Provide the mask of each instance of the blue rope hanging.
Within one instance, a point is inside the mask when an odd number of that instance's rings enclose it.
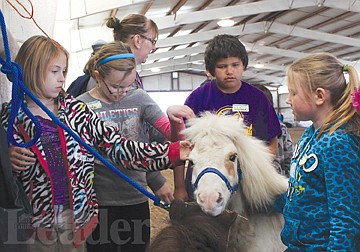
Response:
[[[35,144],[41,134],[41,125],[37,118],[29,110],[24,102],[24,93],[30,97],[42,110],[46,112],[53,121],[68,133],[106,166],[109,168],[119,176],[149,198],[154,201],[154,205],[165,208],[169,207],[169,203],[161,201],[158,197],[148,191],[132,179],[124,174],[113,165],[113,164],[103,157],[90,146],[86,143],[76,134],[56,117],[37,97],[30,92],[24,84],[22,70],[20,66],[15,62],[11,62],[9,45],[8,43],[8,39],[4,17],[2,12],[0,9],[0,20],[6,58],[6,61],[0,57],[1,70],[13,84],[12,89],[11,110],[8,124],[7,137],[8,143],[22,147],[27,148]],[[21,107],[26,114],[35,124],[36,130],[34,138],[23,144],[17,143],[13,136],[15,119],[20,108]]]

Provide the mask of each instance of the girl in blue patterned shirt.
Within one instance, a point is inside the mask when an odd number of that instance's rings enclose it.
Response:
[[[358,112],[359,82],[356,70],[351,66],[345,65],[329,53],[316,53],[297,60],[291,64],[288,70],[288,78],[289,96],[286,102],[292,107],[295,120],[300,121],[310,120],[314,123],[305,130],[296,146],[290,168],[289,188],[282,205],[285,221],[285,225],[281,235],[283,241],[290,251],[360,251],[360,116]]]

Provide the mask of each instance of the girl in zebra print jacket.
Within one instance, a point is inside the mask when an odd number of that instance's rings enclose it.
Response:
[[[35,103],[31,99],[26,99],[27,107],[39,120],[42,127],[42,132],[40,138],[27,152],[28,156],[22,156],[23,161],[14,165],[14,170],[28,197],[33,208],[33,216],[31,226],[31,241],[29,247],[30,251],[52,251],[55,247],[64,249],[68,251],[85,251],[84,240],[92,231],[97,222],[98,205],[96,199],[92,181],[94,172],[94,156],[82,146],[69,134],[51,121],[49,116]],[[90,109],[83,103],[66,94],[62,89],[67,71],[69,54],[63,47],[56,42],[44,36],[33,36],[23,43],[15,60],[23,69],[25,86],[31,91],[65,124],[76,133],[88,144],[93,147],[116,163],[121,164],[125,167],[142,171],[166,169],[170,167],[180,160],[185,160],[190,150],[190,143],[186,141],[153,145],[127,140],[114,128],[105,126],[104,122]],[[21,144],[33,138],[36,130],[35,125],[21,109],[15,121],[14,130],[14,139]],[[9,126],[8,121],[11,108],[11,104],[3,104],[1,115],[1,122],[7,130]],[[69,237],[69,233],[72,239],[66,242],[64,236]]]

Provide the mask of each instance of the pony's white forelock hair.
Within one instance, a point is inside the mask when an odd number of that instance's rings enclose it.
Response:
[[[242,119],[234,116],[221,116],[208,112],[204,112],[197,118],[188,120],[186,129],[181,132],[187,137],[185,138],[195,144],[205,138],[219,139],[219,141],[225,137],[229,138],[237,148],[242,174],[241,185],[238,190],[241,190],[252,210],[258,210],[273,203],[275,198],[286,191],[287,187],[287,178],[279,174],[273,165],[273,156],[263,141],[251,136],[247,135],[245,126]],[[213,153],[207,153],[210,155]]]

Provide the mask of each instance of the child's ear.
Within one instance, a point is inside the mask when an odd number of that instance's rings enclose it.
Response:
[[[315,104],[317,105],[321,105],[325,103],[325,101],[329,100],[330,98],[330,93],[329,91],[324,89],[325,88],[317,88],[315,91],[314,95],[315,97]]]
[[[96,78],[95,79],[97,83],[101,77],[100,74],[98,70],[94,70],[92,76],[92,77]]]

